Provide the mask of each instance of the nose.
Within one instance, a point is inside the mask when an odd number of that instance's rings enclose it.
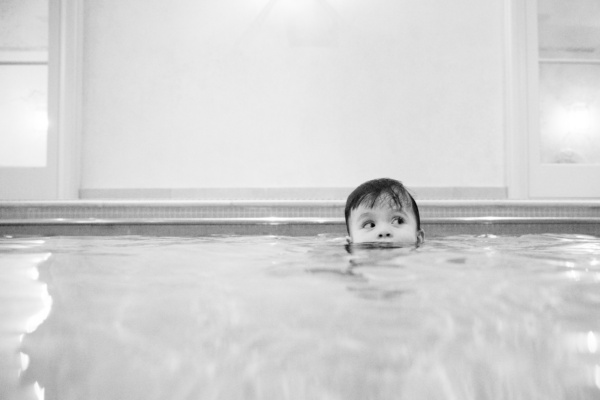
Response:
[[[392,233],[388,230],[383,230],[378,233],[378,239],[389,239],[393,237]]]

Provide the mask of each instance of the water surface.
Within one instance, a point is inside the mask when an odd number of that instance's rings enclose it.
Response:
[[[573,235],[485,236],[458,236],[427,240],[420,249],[346,249],[343,239],[325,235],[316,237],[233,236],[193,238],[102,237],[0,238],[0,399],[147,399],[462,399],[600,399],[600,238]]]

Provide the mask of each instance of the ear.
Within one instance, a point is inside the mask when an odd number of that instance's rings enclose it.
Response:
[[[424,232],[421,228],[418,232],[417,230],[417,240],[416,245],[419,246],[424,243],[425,237]]]

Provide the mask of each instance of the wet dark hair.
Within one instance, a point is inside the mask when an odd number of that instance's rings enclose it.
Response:
[[[414,199],[402,183],[396,180],[387,178],[381,178],[368,181],[357,187],[347,198],[345,209],[345,217],[348,234],[350,234],[349,225],[350,213],[361,205],[372,208],[377,204],[381,204],[386,202],[400,209],[409,208],[413,211],[416,221],[417,227],[417,231],[420,230],[420,217],[418,207]]]

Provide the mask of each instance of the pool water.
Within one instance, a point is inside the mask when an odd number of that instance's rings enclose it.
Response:
[[[0,238],[0,399],[105,399],[361,399],[459,400],[478,399],[600,399],[600,238],[574,235],[460,236],[430,239],[421,248],[346,249],[344,239],[326,235],[313,237],[233,236],[190,238],[121,237]]]

